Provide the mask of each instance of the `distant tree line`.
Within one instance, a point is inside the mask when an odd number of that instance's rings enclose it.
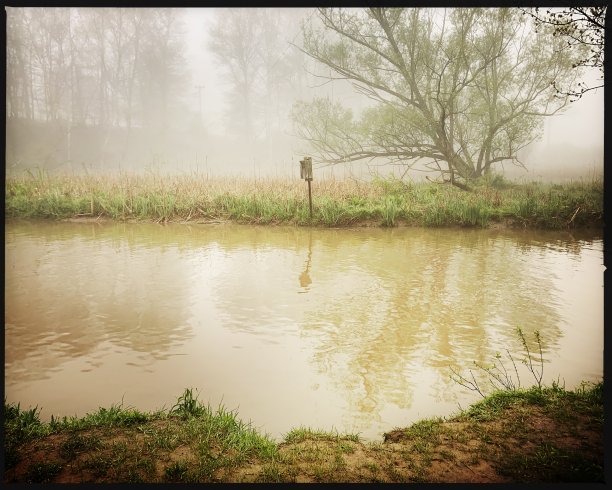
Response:
[[[209,31],[210,37],[209,47],[214,54],[226,77],[229,102],[226,112],[227,127],[250,140],[259,137],[267,137],[286,126],[288,110],[294,99],[304,87],[304,67],[306,58],[303,53],[290,44],[292,41],[301,42],[301,21],[307,13],[301,9],[258,8],[254,9],[217,9],[214,23]]]
[[[274,149],[273,140],[286,131],[290,106],[304,85],[304,54],[289,43],[301,41],[301,21],[309,12],[303,9],[214,9],[213,24],[201,24],[201,30],[208,30],[208,43],[195,48],[214,52],[217,63],[212,69],[223,75],[220,87],[209,87],[216,95],[221,88],[226,104],[223,121],[215,121],[215,127],[225,126],[226,136],[209,138],[192,104],[195,90],[190,62],[186,57],[187,42],[184,9],[7,7],[7,76],[6,81],[7,159],[20,165],[58,168],[67,162],[79,166],[85,162],[102,169],[106,164],[152,160],[193,159],[221,151],[231,154],[226,141],[236,139]],[[239,152],[246,154],[246,145]]]
[[[163,126],[168,119],[168,111],[176,103],[181,80],[182,50],[178,12],[173,9],[83,8],[7,8],[7,77],[6,81],[7,117],[43,121],[66,121],[74,125],[108,126],[130,128],[134,126],[152,125]]]

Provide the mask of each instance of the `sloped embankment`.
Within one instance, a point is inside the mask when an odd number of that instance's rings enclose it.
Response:
[[[556,387],[496,393],[451,418],[422,420],[408,428],[389,431],[381,442],[364,443],[355,435],[345,435],[300,428],[290,431],[281,443],[276,443],[236,418],[236,414],[221,407],[215,410],[200,405],[187,390],[172,411],[147,414],[118,406],[79,419],[73,418],[44,424],[37,420],[36,410],[22,411],[16,406],[5,405],[5,482],[380,482],[538,482],[603,481],[603,387],[602,383],[572,391]]]

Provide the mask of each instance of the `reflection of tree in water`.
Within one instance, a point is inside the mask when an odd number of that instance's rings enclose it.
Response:
[[[118,231],[105,236],[98,228],[78,227],[80,233],[71,233],[75,226],[53,227],[55,234],[48,235],[43,225],[37,231],[29,229],[22,238],[23,230],[17,229],[17,235],[7,239],[5,307],[6,337],[6,362],[11,368],[12,380],[44,378],[47,370],[53,370],[69,359],[86,356],[95,368],[97,360],[92,355],[104,341],[142,353],[145,364],[147,358],[164,359],[173,346],[183,343],[191,334],[186,322],[187,307],[184,277],[189,272],[182,269],[174,251],[131,247]],[[96,233],[96,240],[83,239]]]
[[[519,325],[531,340],[533,330],[540,330],[546,349],[553,349],[560,334],[560,317],[554,306],[556,291],[549,271],[544,267],[538,268],[539,245],[520,248],[521,238],[481,231],[419,230],[396,230],[379,240],[343,237],[339,240],[324,240],[314,262],[317,273],[317,304],[307,314],[308,324],[304,328],[304,333],[315,333],[320,343],[314,358],[320,369],[330,377],[358,409],[376,415],[386,403],[392,403],[402,408],[410,407],[422,367],[437,371],[436,391],[444,392],[452,382],[448,376],[448,365],[468,368],[472,361],[490,361],[492,355],[507,348],[514,352],[521,351],[514,329]]]
[[[548,348],[554,350],[554,343],[560,334],[559,315],[554,306],[556,292],[549,268],[539,266],[538,260],[552,242],[563,248],[563,234],[547,234],[539,240],[538,233],[449,230],[336,230],[252,229],[244,227],[213,237],[225,256],[211,293],[224,328],[260,336],[268,342],[282,341],[282,334],[295,326],[315,344],[314,361],[320,372],[325,374],[358,412],[377,418],[383,406],[390,403],[404,409],[411,406],[424,369],[434,373],[430,388],[441,395],[456,388],[448,375],[448,367],[469,368],[473,360],[486,362],[498,351],[521,349],[513,330],[519,325],[528,336],[539,329]],[[188,243],[194,239],[187,235],[180,240]],[[317,280],[307,285],[306,275]]]
[[[520,325],[528,336],[537,328],[550,350],[560,334],[558,313],[554,309],[556,293],[550,270],[538,263],[552,246],[578,254],[590,237],[570,238],[558,233],[428,230],[312,230],[241,227],[201,227],[115,224],[91,225],[52,224],[33,228],[13,227],[10,232],[31,234],[26,248],[10,234],[7,243],[5,306],[7,364],[23,363],[23,377],[57,366],[44,364],[46,357],[61,360],[92,352],[99,343],[107,340],[159,358],[190,335],[184,318],[188,308],[183,278],[190,273],[178,267],[177,253],[197,254],[203,244],[217,243],[224,273],[210,291],[224,327],[276,339],[282,328],[297,328],[316,345],[315,364],[336,386],[356,410],[374,419],[390,403],[402,408],[411,407],[424,368],[438,374],[431,387],[439,393],[450,392],[449,364],[465,369],[474,360],[487,362],[496,351],[520,349],[513,329]],[[31,275],[19,278],[9,269],[14,259],[16,270],[33,270]],[[61,260],[49,261],[44,251],[60,252]],[[11,307],[20,293],[25,300],[18,308]],[[61,350],[61,355],[44,356],[46,349]]]

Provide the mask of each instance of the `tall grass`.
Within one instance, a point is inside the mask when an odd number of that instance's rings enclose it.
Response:
[[[117,220],[188,221],[235,221],[240,223],[339,226],[367,224],[383,226],[409,225],[486,227],[496,222],[519,226],[557,229],[590,225],[601,226],[603,211],[603,184],[601,180],[579,181],[560,185],[541,183],[515,184],[498,176],[484,180],[469,193],[450,186],[431,183],[408,184],[397,179],[376,179],[371,182],[329,179],[313,182],[313,218],[309,215],[307,194],[302,181],[276,178],[258,179],[201,176],[197,174],[172,176],[119,174],[100,176],[50,176],[40,172],[6,179],[6,216],[17,218],[47,218],[104,217]]]

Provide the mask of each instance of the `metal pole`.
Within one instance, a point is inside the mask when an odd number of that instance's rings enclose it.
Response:
[[[311,187],[311,179],[307,179],[308,185],[309,204],[310,214],[310,219],[312,219],[312,206]]]

